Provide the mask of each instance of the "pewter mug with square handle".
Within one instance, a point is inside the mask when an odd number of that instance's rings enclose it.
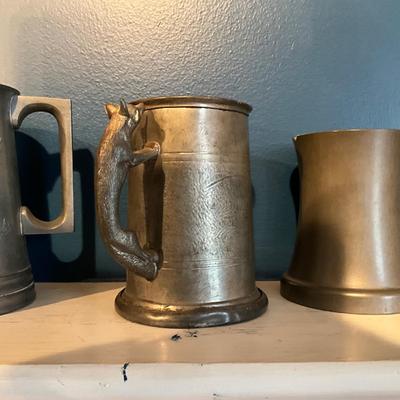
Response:
[[[27,305],[35,298],[33,277],[28,257],[24,235],[31,234],[65,233],[73,231],[73,214],[72,157],[71,105],[69,100],[52,98],[20,96],[18,91],[8,86],[0,85],[0,315]],[[57,119],[60,141],[60,145],[63,205],[60,215],[52,221],[43,221],[35,217],[28,208],[21,205],[14,133],[26,116],[35,112],[46,112],[51,114]]]
[[[164,97],[106,106],[110,120],[98,149],[96,171],[96,203],[98,222],[103,240],[114,259],[127,270],[127,286],[116,298],[116,309],[123,317],[136,322],[163,327],[202,327],[233,323],[255,318],[267,309],[266,295],[256,288],[253,261],[252,211],[247,119],[251,109],[249,105],[231,100],[208,97]],[[122,229],[118,209],[120,191],[128,175],[128,230]]]

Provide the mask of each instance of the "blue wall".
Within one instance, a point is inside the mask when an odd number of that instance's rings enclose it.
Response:
[[[0,45],[0,55],[6,67],[1,76],[4,83],[13,85],[28,95],[43,95],[72,98],[74,109],[76,232],[68,235],[29,238],[30,253],[37,279],[73,279],[122,277],[124,272],[108,256],[94,227],[92,180],[92,158],[106,122],[103,106],[104,102],[159,95],[191,94],[230,97],[247,101],[255,107],[250,119],[251,160],[255,197],[254,222],[257,271],[260,278],[278,277],[288,267],[295,236],[295,210],[290,188],[290,177],[297,163],[290,137],[301,132],[356,127],[400,127],[400,2],[384,0],[261,0],[257,1],[213,0],[81,1],[17,0],[12,3],[1,0],[3,31],[8,35],[6,44]],[[48,117],[29,117],[23,125],[19,140],[19,153],[24,184],[36,188],[35,197],[26,185],[23,195],[41,215],[53,216],[59,211],[58,147],[54,124]]]

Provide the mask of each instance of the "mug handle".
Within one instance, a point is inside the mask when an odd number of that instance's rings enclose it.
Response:
[[[126,270],[134,272],[150,281],[157,277],[159,257],[156,251],[142,248],[135,232],[125,230],[121,227],[119,219],[119,202],[120,194],[128,173],[129,168],[157,158],[160,152],[160,145],[156,142],[147,142],[141,150],[133,151],[131,147],[132,138],[140,122],[143,112],[143,105],[133,106],[122,101],[120,106],[109,104],[105,106],[110,120],[106,128],[98,149],[96,160],[95,178],[96,208],[98,223],[102,237],[108,250],[116,262],[122,265]]]
[[[74,228],[73,180],[72,147],[72,131],[71,108],[71,101],[66,99],[49,98],[45,97],[14,96],[12,100],[11,109],[11,121],[12,125],[15,129],[19,128],[23,120],[29,115],[35,112],[46,112],[54,116],[57,122],[60,144],[61,172],[62,184],[62,209],[60,215],[51,221],[44,221],[34,216],[28,207],[22,206],[20,209],[20,222],[22,234],[40,234],[63,233],[73,232]]]

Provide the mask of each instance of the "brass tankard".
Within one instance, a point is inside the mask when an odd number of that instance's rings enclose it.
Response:
[[[284,297],[294,302],[315,308],[341,312],[367,314],[387,314],[400,312],[400,130],[367,129],[315,133],[302,135],[294,138],[299,164],[301,192],[297,239],[293,259],[289,270],[282,279],[281,292]]]
[[[34,97],[20,96],[18,90],[0,84],[0,315],[27,305],[35,298],[33,277],[28,257],[24,235],[31,234],[43,234],[72,232],[74,223],[72,171],[72,140],[71,117],[71,100],[40,97]],[[51,221],[43,221],[36,218],[27,207],[21,206],[14,132],[20,125],[25,117],[34,112],[46,112],[51,114],[56,118],[59,130],[63,203],[62,210],[59,216]]]
[[[98,149],[96,171],[96,205],[98,222],[103,240],[114,259],[127,270],[127,287],[116,297],[116,310],[124,317],[135,322],[164,327],[202,327],[233,323],[255,318],[267,308],[266,295],[256,288],[253,263],[252,214],[247,121],[251,107],[244,103],[212,97],[166,97],[139,100],[132,103],[106,106],[110,120]],[[128,175],[128,230],[123,229],[120,224],[118,207],[120,191]]]

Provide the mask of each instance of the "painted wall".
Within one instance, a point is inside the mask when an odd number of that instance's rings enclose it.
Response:
[[[255,106],[250,122],[252,172],[255,195],[254,219],[257,272],[260,278],[278,277],[288,267],[295,235],[295,210],[290,188],[290,178],[296,163],[291,137],[301,132],[349,127],[400,127],[400,2],[385,0],[200,0],[119,0],[115,1],[97,0],[0,0],[0,82],[16,87],[24,94],[73,98],[74,116],[76,230],[75,234],[27,238],[36,279],[76,279],[121,277],[124,273],[107,255],[94,226],[92,181],[94,152],[106,122],[103,106],[104,102],[159,95],[185,94],[214,95],[241,99]],[[54,123],[49,116],[28,117],[17,136],[24,200],[41,216],[54,216],[58,213],[60,188],[57,137]]]

